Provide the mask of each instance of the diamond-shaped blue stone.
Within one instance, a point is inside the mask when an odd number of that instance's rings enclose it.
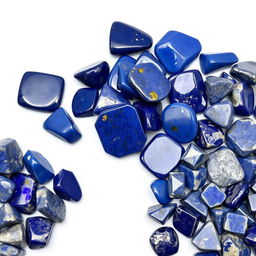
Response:
[[[169,172],[168,186],[169,196],[172,198],[183,198],[185,195],[185,174],[181,172],[171,172],[170,174]]]

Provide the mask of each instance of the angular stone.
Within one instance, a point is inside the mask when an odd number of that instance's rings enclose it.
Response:
[[[247,229],[248,225],[248,218],[245,216],[239,214],[228,212],[225,217],[223,225],[224,230],[232,233],[237,234],[244,235]]]
[[[185,174],[181,172],[172,172],[170,173],[169,174],[168,186],[169,196],[172,198],[183,198],[185,195]]]
[[[245,182],[250,183],[252,181],[254,176],[256,172],[256,157],[254,156],[248,156],[250,157],[242,158],[239,157],[238,160],[240,164],[244,171],[245,176],[244,179]]]
[[[243,203],[243,204],[239,206],[235,212],[236,213],[247,217],[248,219],[248,225],[249,227],[254,224],[255,224],[255,218],[253,214],[251,214],[247,203]]]
[[[0,176],[0,203],[4,203],[8,201],[12,196],[14,192],[15,186],[15,184],[9,179],[3,176]]]
[[[17,248],[11,245],[5,244],[0,244],[0,255],[3,256],[25,256],[26,253],[25,250]]]
[[[157,179],[159,180],[155,180],[151,185],[151,189],[154,195],[159,203],[159,204],[164,205],[165,205],[169,204],[172,200],[169,195],[168,184],[168,182],[166,180],[162,179]]]
[[[7,203],[0,208],[0,229],[1,229],[12,226],[16,224],[21,223],[23,222],[23,218],[21,214],[14,208],[9,204]]]
[[[255,248],[256,246],[256,225],[254,224],[253,226],[248,229],[245,236],[245,240],[248,245]]]
[[[250,194],[248,197],[249,204],[251,212],[256,213],[256,194]]]
[[[223,71],[220,76],[220,77],[229,79],[230,80],[235,84],[238,82],[228,73],[224,71]]]
[[[0,243],[4,244],[8,244],[19,248],[24,248],[25,246],[25,239],[24,228],[23,224],[17,224],[13,226],[5,229],[1,231],[0,236]]]

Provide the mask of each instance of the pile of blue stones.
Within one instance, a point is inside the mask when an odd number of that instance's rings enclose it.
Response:
[[[183,235],[192,239],[192,243],[201,251],[195,256],[247,256],[251,254],[251,249],[256,248],[256,225],[255,221],[256,205],[256,122],[251,116],[256,115],[253,86],[256,85],[256,62],[250,61],[240,62],[235,54],[231,52],[208,54],[200,54],[202,49],[199,40],[177,31],[168,31],[154,47],[155,57],[148,50],[153,44],[151,36],[136,28],[120,22],[113,22],[110,33],[110,52],[115,55],[121,55],[111,71],[106,61],[101,61],[76,72],[74,77],[88,87],[77,90],[72,102],[72,110],[75,117],[86,117],[98,115],[95,126],[103,147],[106,152],[116,157],[120,157],[139,152],[142,165],[157,178],[150,186],[159,204],[149,208],[148,215],[154,220],[163,225],[173,216],[173,228],[166,226],[160,227],[150,236],[150,243],[155,253],[160,256],[169,256],[178,252],[179,242],[176,230]],[[53,112],[44,123],[44,129],[71,144],[81,139],[81,133],[68,113],[60,106],[64,87],[64,79],[58,76],[34,72],[26,72],[21,81],[18,99],[19,105],[36,110]],[[219,75],[209,75],[204,79],[199,70],[184,70],[200,55],[199,59],[202,73],[207,74],[231,66],[230,73],[224,71]],[[45,195],[52,196],[44,187],[38,191],[39,210],[48,217],[52,215],[45,203]],[[143,51],[137,59],[126,54]],[[147,134],[151,136],[153,132],[158,132],[147,144]],[[163,110],[162,103],[170,102]],[[59,216],[54,216],[53,221],[60,220]]]
[[[24,156],[17,142],[13,139],[7,138],[0,141],[0,256],[24,256],[26,243],[30,249],[35,249],[44,248],[49,242],[52,232],[55,223],[60,223],[64,221],[66,214],[66,207],[63,199],[69,201],[79,201],[82,196],[81,190],[76,178],[72,172],[67,170],[62,170],[55,176],[53,167],[43,155],[35,151],[28,150]],[[54,193],[44,185],[53,179],[53,185]],[[24,215],[29,215],[33,214],[37,211],[42,214],[37,216],[27,217],[24,225]],[[24,165],[28,173],[23,172]]]

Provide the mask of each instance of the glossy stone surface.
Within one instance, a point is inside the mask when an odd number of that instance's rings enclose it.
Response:
[[[245,157],[253,153],[256,149],[256,123],[253,119],[248,118],[246,119],[237,120],[229,130],[227,131],[226,136],[226,140],[227,146],[237,154],[242,157]]]
[[[190,70],[179,74],[176,76],[170,76],[169,80],[171,84],[171,90],[169,96],[170,103],[177,103],[175,102],[183,103],[187,104],[194,109],[196,113],[200,113],[204,111],[206,109],[207,105],[207,97],[205,87],[201,73],[197,70]]]
[[[240,164],[244,171],[245,176],[244,177],[244,181],[248,183],[250,183],[252,180],[255,174],[256,170],[256,157],[254,156],[249,156],[245,158],[243,158],[239,157],[238,160]]]
[[[72,101],[72,111],[75,117],[86,117],[93,116],[93,114],[94,108],[98,100],[99,94],[98,90],[94,88],[81,88],[83,89],[79,89],[75,94]]]
[[[196,136],[198,131],[198,126],[196,114],[194,110],[192,108],[185,104],[181,103],[173,103],[165,108],[162,114],[162,117],[163,127],[167,135],[174,139],[176,141],[180,143],[186,143],[190,142],[195,139]]]
[[[64,90],[64,80],[62,77],[54,75],[36,72],[26,72],[23,76],[21,81],[19,90],[18,95],[18,104],[24,107],[37,110],[53,112],[58,109],[61,103]]]
[[[4,203],[8,201],[12,196],[15,188],[15,184],[9,179],[3,176],[0,176],[0,203]]]
[[[244,172],[233,151],[232,151],[226,147],[223,146],[216,151],[210,154],[207,163],[207,167],[208,171],[209,179],[217,185],[221,187],[226,187],[234,184],[244,179]]]
[[[70,143],[74,143],[80,139],[82,135],[81,134],[78,128],[72,119],[69,115],[64,109],[65,108],[59,108],[47,118],[43,125],[44,129],[55,136],[65,141]]]
[[[248,221],[247,217],[239,214],[228,212],[225,217],[223,225],[224,230],[235,234],[239,234],[244,235],[248,226]]]
[[[205,83],[207,95],[208,95],[209,101],[211,105],[219,102],[227,95],[232,91],[234,84],[232,81],[226,78],[224,78],[213,76],[207,76],[206,79]]]
[[[53,180],[54,186],[54,190],[57,195],[61,198],[65,200],[72,201],[80,201],[82,197],[82,192],[79,184],[73,172],[66,170],[62,169],[54,178],[54,182]]]
[[[121,22],[115,21],[111,26],[109,42],[110,48],[111,53],[114,54],[123,55],[147,49],[151,47],[153,42],[151,36],[139,29],[127,24]]]
[[[184,151],[183,147],[170,138],[164,134],[160,133],[155,136],[146,146],[141,153],[140,158],[142,164],[154,175],[159,178],[166,178],[168,175],[168,173],[175,169],[175,168],[179,162]]]
[[[220,102],[213,105],[207,108],[204,113],[205,117],[218,126],[222,127],[223,128],[229,128],[232,124],[234,120],[235,114],[234,108],[232,103],[231,102],[226,100],[227,101]]]
[[[165,76],[154,64],[150,63],[140,63],[142,64],[135,65],[132,69],[129,74],[129,80],[131,84],[140,95],[142,99],[148,102],[158,102],[162,100],[167,97],[171,89],[169,80],[165,77]]]
[[[249,246],[254,247],[256,247],[256,225],[254,224],[253,226],[248,229],[245,236],[245,240]]]
[[[162,206],[164,205],[157,205],[150,207],[149,207],[148,211],[148,215],[150,218],[163,225],[171,218],[174,213],[177,206],[177,204],[173,203],[169,203],[169,204]]]
[[[146,143],[146,135],[144,131],[138,114],[136,110],[133,106],[129,105],[125,105],[120,107],[107,110],[99,115],[97,120],[95,126],[103,147],[106,152],[116,157],[120,157],[141,151]]]
[[[168,181],[161,179],[157,179],[159,180],[155,180],[151,185],[151,189],[157,200],[161,205],[165,205],[169,203],[172,199],[169,196]]]
[[[248,197],[249,204],[251,212],[256,213],[256,194],[250,194]]]
[[[37,191],[37,207],[38,211],[54,222],[58,222],[59,223],[64,221],[66,214],[66,207],[64,201],[44,186],[41,186]]]
[[[247,217],[248,219],[248,226],[250,226],[254,224],[255,224],[255,218],[253,214],[251,214],[247,203],[244,203],[240,205],[238,209],[237,207],[236,213]]]
[[[181,172],[171,172],[170,174],[169,172],[168,186],[169,196],[172,198],[183,198],[185,195],[185,174]]]
[[[209,120],[205,119],[206,120],[202,120],[198,121],[198,132],[197,136],[195,140],[196,144],[201,148],[206,150],[209,149],[213,149],[218,147],[222,145],[224,141],[224,134],[222,130],[211,122]]]
[[[238,82],[228,73],[224,71],[220,74],[220,77],[229,79],[230,80],[235,84]]]
[[[205,223],[203,227],[199,230],[193,238],[192,242],[199,250],[208,251],[219,251],[221,250],[221,246],[216,229],[213,223],[209,221],[210,222]]]
[[[26,253],[25,250],[18,248],[15,247],[11,245],[5,244],[0,244],[0,255],[3,256],[25,256]]]
[[[157,131],[161,129],[162,127],[161,115],[162,109],[162,105],[161,103],[155,104],[144,102],[134,102],[133,104],[137,111],[140,117],[141,122],[143,126],[144,130],[149,131]]]
[[[165,67],[168,72],[173,73],[179,73],[183,71],[200,53],[202,48],[200,43],[197,39],[177,31],[169,31],[162,37],[155,47],[155,53],[157,57]]]
[[[47,159],[41,154],[39,152],[28,150],[24,156],[24,163],[27,170],[40,184],[43,184],[53,179],[54,177],[54,172],[53,168]]]
[[[94,63],[76,72],[74,75],[75,78],[84,84],[90,87],[98,89],[102,88],[102,87],[106,82],[108,78],[109,72],[109,68],[110,70],[108,63],[105,61],[100,61],[96,63]]]
[[[15,186],[15,190],[13,194],[11,201],[10,199],[10,204],[20,212],[26,214],[31,214],[35,211],[36,207],[36,197],[37,183],[35,179],[31,176],[26,174],[20,173],[13,175],[11,179],[14,182]]]
[[[48,243],[50,239],[53,227],[53,222],[50,220],[46,218],[42,217],[31,217],[26,219],[26,240],[28,245],[30,249],[35,249],[44,248]]]
[[[0,212],[0,229],[1,229],[12,226],[16,224],[21,223],[23,222],[23,218],[21,214],[14,208],[9,204],[7,203],[2,206],[1,205]]]
[[[200,63],[201,69],[204,74],[207,74],[211,72],[224,67],[229,66],[239,61],[238,60],[237,56],[234,53],[230,52],[226,52],[224,53],[205,54],[201,54],[200,57]]]
[[[168,256],[173,255],[177,253],[179,249],[179,240],[177,235],[174,229],[170,227],[162,227],[158,229],[151,235],[150,240],[151,247],[158,256]]]
[[[20,172],[23,168],[23,155],[21,150],[19,146],[15,140],[13,139],[8,138],[6,139],[0,140],[0,173],[10,174],[11,173]]]

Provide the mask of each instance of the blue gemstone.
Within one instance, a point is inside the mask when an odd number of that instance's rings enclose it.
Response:
[[[245,240],[249,246],[254,247],[255,249],[256,245],[256,225],[255,223],[252,227],[248,228],[248,229],[245,236]]]
[[[162,127],[161,115],[162,109],[162,104],[160,103],[150,103],[152,104],[145,102],[134,102],[133,104],[137,111],[140,117],[144,130],[149,131],[157,131],[161,129]]]
[[[78,71],[74,74],[74,77],[84,84],[90,87],[98,89],[102,88],[102,87],[106,82],[108,78],[109,72],[109,66],[107,62],[105,61],[99,61],[101,62],[94,63]]]
[[[0,212],[0,227],[1,229],[12,226],[16,224],[21,223],[23,222],[23,218],[21,214],[14,208],[9,204],[7,203],[2,206],[1,205]]]
[[[187,237],[191,238],[194,234],[197,228],[199,221],[198,219],[189,208],[188,208],[181,205],[178,207],[177,207],[173,217],[173,224],[174,228]]]
[[[75,94],[72,101],[72,111],[75,117],[84,117],[93,116],[93,112],[99,96],[99,93],[97,89],[93,88],[81,88],[83,89],[79,89]]]
[[[12,196],[14,192],[15,186],[15,184],[9,179],[3,176],[0,176],[0,203],[6,203]]]
[[[6,139],[0,140],[0,173],[10,174],[11,173],[20,172],[23,168],[23,155],[21,150],[19,146],[15,140],[13,139],[8,138]]]
[[[220,77],[229,79],[230,80],[235,84],[238,82],[230,75],[231,74],[224,72],[226,71],[223,71],[220,76]]]
[[[18,104],[24,107],[37,110],[53,112],[58,109],[61,103],[64,89],[64,80],[62,77],[54,75],[36,72],[26,72],[23,76],[21,81],[19,90],[18,95]]]
[[[154,64],[150,63],[140,63],[142,64],[135,65],[132,69],[129,74],[129,80],[131,84],[137,91],[144,100],[148,102],[158,102],[166,98],[169,93],[171,88],[170,86],[170,82],[169,81],[165,76]]]
[[[194,255],[195,256],[219,256],[219,253],[217,252],[199,252]]]
[[[26,240],[29,248],[31,249],[35,249],[44,248],[48,243],[50,239],[53,228],[53,222],[47,218],[41,217],[37,216],[39,217],[31,217],[26,219]]]
[[[162,63],[164,65],[168,72],[173,73],[179,73],[183,71],[200,53],[202,48],[200,42],[196,39],[185,34],[175,31],[168,31],[162,38],[155,46],[155,53],[157,57]]]
[[[221,129],[216,126],[208,120],[200,120],[198,123],[198,134],[196,140],[195,140],[197,145],[201,148],[204,149],[211,149],[216,148],[222,145],[224,141],[224,134]]]
[[[21,173],[20,173],[13,175],[11,179],[15,184],[15,190],[12,198],[10,202],[10,204],[20,212],[26,214],[31,214],[35,211],[36,207],[36,197],[37,183],[32,177],[32,176]]]
[[[112,23],[110,34],[109,45],[110,43],[110,50],[112,54],[116,54],[123,55],[147,49],[151,47],[153,42],[151,36],[144,32],[130,25],[121,22],[117,22],[117,21]]]
[[[53,168],[46,158],[39,153],[35,151],[28,150],[25,155],[23,159],[24,159],[24,163],[27,170],[40,184],[42,184],[46,183],[54,178],[54,172]]]
[[[256,194],[250,194],[248,197],[249,204],[251,212],[256,213]]]
[[[162,113],[162,117],[163,127],[167,135],[174,139],[176,141],[180,143],[186,143],[190,142],[194,140],[197,134],[198,130],[198,124],[196,114],[194,110],[189,106],[185,104],[181,103],[173,103],[166,107]]]
[[[173,172],[169,173],[168,185],[168,189],[169,195],[171,198],[183,198],[185,195],[185,174],[181,172]]]
[[[54,178],[54,190],[57,195],[61,198],[65,200],[72,201],[80,201],[82,197],[82,192],[79,184],[73,172],[66,170],[62,169]]]
[[[82,136],[78,128],[67,112],[62,108],[60,108],[50,115],[44,123],[43,126],[45,130],[57,137],[61,139],[70,143],[73,143],[79,140]]]
[[[244,171],[245,176],[244,177],[244,181],[248,183],[250,183],[252,181],[254,176],[256,172],[256,157],[252,156],[248,156],[250,157],[242,158],[239,157],[238,160],[240,164]]]
[[[166,205],[171,202],[172,199],[169,196],[168,185],[168,181],[161,179],[157,179],[159,180],[155,180],[151,185],[151,189],[155,196],[158,202],[162,205]]]
[[[0,255],[5,256],[25,256],[26,253],[25,250],[17,248],[11,245],[7,244],[0,244]]]
[[[179,240],[177,235],[174,229],[170,227],[162,227],[158,229],[151,235],[150,240],[151,247],[158,256],[169,256],[177,253],[179,249]]]
[[[245,216],[239,214],[228,212],[225,217],[223,226],[225,231],[227,231],[236,234],[244,235],[248,226],[248,218]]]
[[[247,217],[248,219],[248,226],[250,226],[254,224],[255,224],[255,218],[253,214],[251,214],[249,209],[247,203],[243,203],[236,211],[236,213]]]
[[[170,76],[169,80],[171,84],[171,90],[169,96],[170,103],[180,102],[181,103],[185,103],[187,104],[194,109],[196,113],[198,113],[202,112],[206,109],[207,105],[207,97],[205,87],[201,73],[197,70],[189,70],[191,71],[186,71],[177,75],[178,76]]]
[[[230,52],[226,52],[224,53],[206,54],[201,54],[200,57],[200,63],[201,69],[204,74],[207,74],[211,72],[224,67],[229,66],[239,61],[238,60],[237,56],[234,53]]]
[[[166,178],[168,175],[168,173],[174,170],[178,164],[184,151],[183,147],[170,138],[164,134],[160,133],[155,136],[146,146],[141,153],[140,158],[142,164],[154,175],[159,178]]]
[[[105,151],[110,154],[117,157],[121,157],[133,153],[140,152],[143,148],[146,142],[146,135],[141,124],[138,113],[134,107],[130,105],[125,105],[120,107],[108,110],[100,114],[95,124],[95,127]]]

